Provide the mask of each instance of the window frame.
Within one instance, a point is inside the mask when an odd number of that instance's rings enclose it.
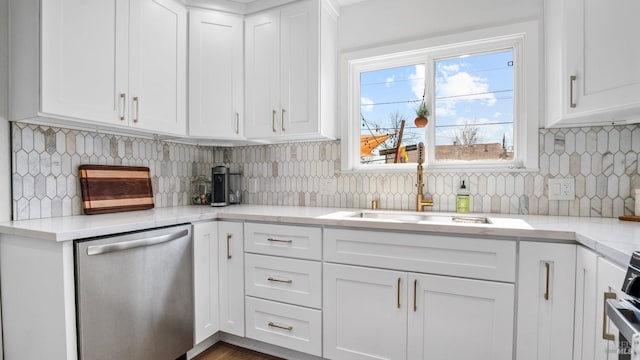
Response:
[[[539,77],[539,33],[537,20],[523,23],[502,26],[443,36],[422,40],[345,53],[341,57],[341,89],[347,93],[341,97],[340,117],[348,120],[341,123],[341,138],[342,172],[391,172],[415,170],[415,163],[397,164],[361,164],[359,151],[360,135],[360,74],[364,72],[419,63],[425,63],[426,98],[430,113],[434,114],[434,102],[432,96],[435,92],[435,60],[466,54],[494,52],[509,49],[513,50],[514,65],[514,159],[510,161],[436,161],[434,143],[436,130],[431,122],[427,127],[426,135],[427,157],[425,164],[425,171],[500,171],[504,172],[517,171],[538,171],[538,141],[540,84]]]

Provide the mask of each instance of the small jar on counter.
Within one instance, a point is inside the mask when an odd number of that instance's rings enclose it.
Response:
[[[211,201],[211,179],[203,175],[199,175],[191,183],[191,203],[194,205],[210,205]]]

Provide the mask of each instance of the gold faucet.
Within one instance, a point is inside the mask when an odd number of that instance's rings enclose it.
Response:
[[[418,155],[417,178],[417,185],[418,190],[416,202],[416,211],[424,211],[424,207],[433,207],[433,199],[425,199],[423,191],[424,184],[423,175],[424,150],[424,145],[421,141],[418,145]]]

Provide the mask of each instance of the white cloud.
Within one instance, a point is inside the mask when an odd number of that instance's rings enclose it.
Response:
[[[370,99],[365,97],[361,97],[361,111],[366,112],[371,112],[373,109],[373,104],[374,104],[373,100]]]
[[[409,78],[411,80],[412,90],[417,99],[422,99],[425,89],[425,65],[415,65],[415,73],[410,75]]]
[[[395,75],[392,76],[387,78],[385,84],[385,85],[387,88],[392,87],[390,86],[394,83],[395,79]]]
[[[452,102],[478,100],[484,101],[488,106],[492,106],[497,102],[494,94],[489,92],[489,85],[486,78],[484,78],[473,76],[466,72],[459,72],[452,75],[445,75],[439,78],[436,87],[438,91],[436,96],[440,98],[455,97],[447,100]],[[469,94],[471,95],[461,96],[465,94]]]
[[[498,118],[503,115],[502,114],[501,112],[495,112],[493,115],[494,118]]]

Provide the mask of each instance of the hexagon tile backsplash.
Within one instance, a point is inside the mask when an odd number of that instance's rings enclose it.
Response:
[[[340,141],[331,141],[217,148],[188,145],[123,136],[14,123],[12,127],[13,218],[17,220],[81,214],[81,197],[77,175],[78,165],[87,163],[148,166],[151,171],[156,207],[187,205],[190,201],[190,182],[198,175],[210,175],[211,166],[223,164],[244,175],[243,203],[254,204],[368,208],[373,200],[378,200],[382,209],[413,210],[416,192],[415,173],[340,174]],[[434,211],[455,211],[456,192],[462,176],[469,179],[472,212],[609,217],[632,214],[634,208],[633,189],[640,188],[640,125],[583,128],[543,129],[539,131],[540,172],[492,173],[488,172],[468,173],[444,172],[426,174],[426,192],[434,197]],[[575,177],[576,199],[572,201],[549,201],[547,189],[548,178]],[[321,191],[322,184],[335,181],[335,192]],[[247,184],[257,182],[257,192],[247,192]]]
[[[18,123],[12,123],[12,166],[13,220],[41,218],[81,214],[81,192],[78,177],[78,165],[83,164],[96,164],[146,166],[150,168],[154,193],[154,202],[156,207],[166,207],[190,204],[190,190],[191,180],[199,174],[207,174],[213,165],[213,153],[210,147],[179,144],[131,137],[56,128]]]
[[[457,190],[462,176],[469,179],[472,212],[491,213],[556,215],[610,217],[633,213],[634,202],[632,189],[640,188],[640,125],[579,128],[543,129],[539,131],[540,172],[491,173],[487,172],[469,173],[443,172],[426,174],[426,192],[434,197],[434,211],[455,211]],[[381,209],[414,210],[416,193],[416,173],[340,174],[339,141],[329,141],[214,149],[214,162],[229,165],[232,171],[244,173],[245,202],[253,204],[360,208],[369,208],[372,200],[378,200]],[[549,178],[560,178],[575,177],[576,199],[572,201],[548,200],[547,184]],[[321,192],[321,184],[335,179],[337,185],[334,193]],[[248,194],[246,184],[257,180],[257,192]]]

